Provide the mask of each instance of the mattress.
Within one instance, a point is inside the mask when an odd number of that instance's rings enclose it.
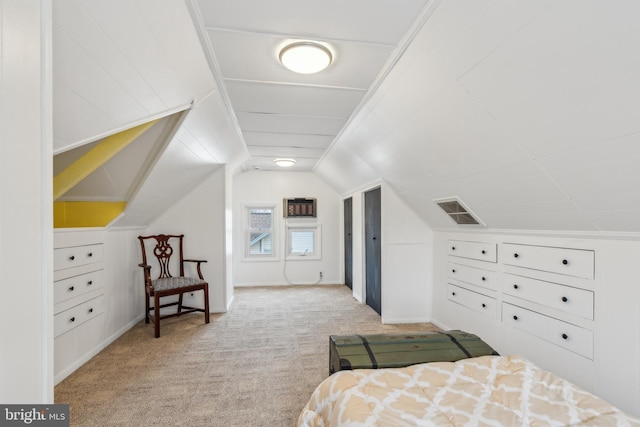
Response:
[[[321,426],[517,426],[629,426],[640,427],[640,420],[630,417],[608,403],[550,372],[543,370],[521,356],[485,356],[452,362],[433,362],[398,368],[348,370],[335,373],[320,384],[299,416],[298,426],[312,427]]]

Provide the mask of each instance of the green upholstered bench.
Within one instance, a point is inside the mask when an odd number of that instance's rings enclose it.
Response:
[[[455,361],[467,358],[499,354],[477,336],[460,330],[441,332],[437,331],[412,334],[386,334],[366,335],[330,336],[329,374],[342,370],[400,367],[421,363],[441,361]]]

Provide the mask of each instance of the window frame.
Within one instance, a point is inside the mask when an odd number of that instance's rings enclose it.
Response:
[[[294,223],[296,224],[287,223],[286,230],[286,243],[285,254],[287,260],[295,260],[299,261],[310,260],[318,260],[322,259],[322,239],[321,224],[313,223]],[[313,252],[303,255],[299,253],[291,253],[292,247],[292,233],[296,231],[313,231],[313,242],[314,248]]]
[[[244,260],[251,261],[271,261],[278,260],[278,220],[278,206],[275,204],[253,203],[244,205]],[[271,253],[251,253],[251,234],[254,232],[263,231],[264,230],[252,229],[250,226],[251,210],[264,210],[268,209],[271,210],[271,227],[270,231],[271,235],[271,242],[272,248]]]

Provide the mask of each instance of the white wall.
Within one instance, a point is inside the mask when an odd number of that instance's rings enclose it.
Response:
[[[105,324],[105,336],[107,342],[111,342],[144,318],[144,293],[142,269],[137,264],[141,262],[140,247],[137,237],[145,231],[141,228],[114,228],[107,230],[106,236],[104,260],[105,266],[105,306],[104,310]]]
[[[429,226],[416,215],[386,182],[379,182],[370,184],[344,197],[352,197],[353,215],[353,295],[360,302],[366,303],[366,281],[365,266],[366,258],[364,240],[364,193],[372,188],[381,187],[382,252],[381,315],[383,323],[414,323],[429,322],[431,318],[432,282],[433,267],[432,262],[433,233]]]
[[[382,303],[382,319],[384,323],[412,323],[429,322],[431,318],[432,282],[433,267],[432,263],[433,233],[429,226],[412,211],[388,184],[384,183],[382,187],[382,232],[383,236]]]
[[[3,404],[20,403],[53,403],[53,279],[52,190],[51,67],[51,1],[13,1],[1,0],[0,5],[0,133],[0,276],[0,335],[3,339],[0,354],[0,400]]]
[[[234,176],[233,189],[233,274],[235,286],[271,285],[326,283],[345,283],[340,266],[343,254],[342,242],[341,205],[342,201],[335,191],[314,174],[305,172],[246,171]],[[321,224],[322,254],[321,259],[309,259],[301,257],[297,260],[285,260],[285,221],[282,215],[282,199],[296,197],[317,198],[317,218],[303,221]],[[245,207],[252,204],[271,204],[277,207],[275,218],[276,256],[268,261],[257,261],[245,258]],[[319,281],[319,272],[323,272],[323,278]]]
[[[627,239],[592,235],[543,235],[539,233],[518,234],[437,232],[435,236],[434,257],[434,293],[433,318],[438,325],[447,329],[461,329],[478,335],[503,355],[517,353],[573,382],[635,416],[640,416],[640,336],[640,244],[632,235]],[[499,244],[505,242],[542,246],[595,250],[595,279],[588,281],[594,292],[594,321],[571,320],[575,325],[594,331],[594,354],[591,360],[501,322],[501,299],[512,300],[499,292],[491,294],[497,295],[497,317],[492,319],[448,300],[446,288],[448,281],[447,255],[448,239],[474,241],[487,241]],[[552,281],[569,281],[570,277],[564,279],[555,277],[546,280]],[[501,267],[499,254],[497,267],[499,272]]]
[[[208,262],[202,265],[202,272],[209,285],[209,300],[211,312],[224,312],[228,309],[227,304],[231,297],[227,295],[227,273],[225,267],[226,241],[225,235],[226,201],[226,175],[225,168],[221,167],[152,222],[145,231],[144,235],[155,234],[184,234],[184,250],[186,258],[207,260]],[[202,306],[201,293],[197,293],[195,304]],[[139,276],[139,285],[142,289],[142,276]]]

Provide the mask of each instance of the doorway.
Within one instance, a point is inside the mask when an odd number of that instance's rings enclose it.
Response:
[[[344,284],[351,289],[353,289],[352,279],[353,271],[353,255],[352,232],[353,227],[352,212],[353,212],[352,205],[352,198],[348,198],[344,200]]]
[[[366,303],[379,314],[381,314],[381,189],[377,188],[364,193],[365,233],[365,265],[366,275],[365,279],[366,287]]]

